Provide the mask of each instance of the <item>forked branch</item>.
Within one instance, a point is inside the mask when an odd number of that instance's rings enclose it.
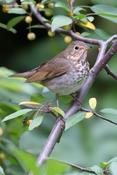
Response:
[[[67,30],[67,31],[61,28],[59,28],[55,30],[58,33],[63,33],[69,35],[73,38],[81,41],[99,46],[99,52],[97,57],[96,62],[90,71],[89,76],[87,80],[83,86],[81,90],[79,96],[78,94],[77,99],[72,105],[66,113],[64,117],[65,121],[72,115],[80,110],[80,106],[78,102],[82,103],[88,92],[93,84],[93,83],[100,72],[105,67],[108,62],[117,51],[117,40],[114,39],[117,39],[117,35],[114,35],[111,37],[106,41],[100,40],[98,39],[86,38],[79,36],[71,30]],[[48,157],[51,153],[54,147],[58,140],[62,135],[63,131],[64,131],[62,125],[63,127],[63,122],[62,118],[58,118],[50,134],[44,147],[42,151],[38,157],[37,165],[42,165],[43,163]],[[31,10],[33,14],[38,20],[47,30],[50,29],[51,29],[51,26],[46,19],[41,16],[40,11],[39,13],[35,7],[36,6],[31,6]],[[109,44],[113,44],[112,45],[108,51],[107,50]],[[109,69],[108,72],[110,72]]]

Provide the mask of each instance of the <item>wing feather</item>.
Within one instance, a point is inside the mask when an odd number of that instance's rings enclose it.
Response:
[[[66,74],[70,67],[70,65],[68,61],[69,60],[67,60],[64,58],[60,59],[62,58],[57,58],[57,59],[55,58],[44,64],[35,70],[35,71],[31,76],[27,78],[27,82],[39,82],[44,81],[55,78],[56,77],[60,76],[64,74]]]

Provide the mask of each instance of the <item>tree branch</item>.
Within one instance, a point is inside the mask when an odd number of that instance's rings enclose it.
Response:
[[[106,71],[108,75],[109,75],[116,80],[117,80],[117,75],[113,73],[110,69],[108,65],[106,65],[105,68]]]
[[[67,162],[65,163],[69,165],[72,167],[77,169],[82,172],[85,172],[97,175],[97,173],[89,168],[85,168],[80,166],[76,164],[72,164]]]
[[[80,107],[79,101],[81,103],[82,103],[92,85],[100,71],[105,67],[107,63],[111,58],[117,51],[117,41],[113,43],[111,48],[108,50],[106,54],[105,53],[109,44],[111,44],[113,40],[117,39],[117,35],[114,35],[111,37],[106,41],[95,39],[90,38],[86,38],[79,36],[71,30],[65,30],[61,28],[56,29],[56,32],[61,33],[63,33],[72,36],[72,38],[88,43],[92,44],[99,45],[100,49],[97,57],[96,62],[90,71],[89,76],[87,80],[81,89],[79,96],[77,96],[77,99],[69,109],[66,113],[64,117],[65,121],[72,115],[78,111],[79,111]],[[41,153],[38,157],[37,164],[40,165],[46,160],[52,151],[59,138],[60,138],[63,132],[63,122],[62,118],[59,118],[59,120],[57,120],[53,128],[43,149]],[[32,4],[31,6],[31,10],[34,15],[42,25],[44,25],[46,29],[51,29],[51,25],[46,21]]]
[[[91,109],[81,108],[80,111],[85,112],[91,112],[97,117],[101,119],[106,121],[115,125],[117,125],[117,122],[115,122],[111,120],[104,117],[98,113],[94,111],[91,111]]]
[[[83,41],[87,43],[98,45],[101,45],[102,40],[100,40],[89,38],[85,38],[78,35],[71,30],[65,30],[61,28],[59,28],[55,30],[57,33],[62,33],[72,36],[72,38],[82,41]],[[30,7],[33,14],[37,19],[40,23],[44,25],[46,29],[51,29],[51,26],[45,18],[41,15],[39,11],[38,12],[34,5],[31,5]]]
[[[106,54],[104,57],[104,53],[102,54],[100,54],[99,52],[98,57],[100,56],[100,61],[96,66],[94,65],[90,72],[89,76],[87,80],[83,86],[80,92],[78,99],[79,102],[80,100],[80,103],[82,103],[84,99],[92,85],[95,79],[99,73],[102,69],[105,66],[112,56],[113,55],[117,52],[117,42],[112,45],[112,46]],[[44,147],[41,153],[38,158],[37,164],[40,165],[45,161],[52,151],[59,138],[63,131],[62,132],[61,118],[59,121],[58,119],[54,126],[52,130]],[[66,120],[72,115],[77,112],[80,108],[80,107],[79,103],[78,104],[77,100],[76,100],[66,113],[64,117],[65,121]]]
[[[106,118],[99,114],[95,112],[94,113],[95,116],[104,120],[115,125],[117,125],[117,122],[115,122],[111,120]]]

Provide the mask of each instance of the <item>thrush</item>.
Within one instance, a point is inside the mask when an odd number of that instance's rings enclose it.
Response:
[[[84,82],[87,78],[89,73],[89,64],[87,60],[87,57],[88,47],[84,42],[78,41],[74,41],[63,51],[56,56],[52,59],[45,63],[30,71],[25,72],[16,74],[14,75],[18,77],[23,77],[27,79],[26,82],[32,83],[30,82],[36,82],[41,84],[45,86],[49,89],[56,94],[61,95],[68,95],[74,93],[80,89]]]

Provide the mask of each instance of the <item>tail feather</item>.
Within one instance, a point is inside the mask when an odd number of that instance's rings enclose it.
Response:
[[[12,77],[22,77],[27,79],[28,78],[32,76],[35,72],[35,70],[31,70],[33,71],[22,72],[24,73],[17,73],[9,76]]]

